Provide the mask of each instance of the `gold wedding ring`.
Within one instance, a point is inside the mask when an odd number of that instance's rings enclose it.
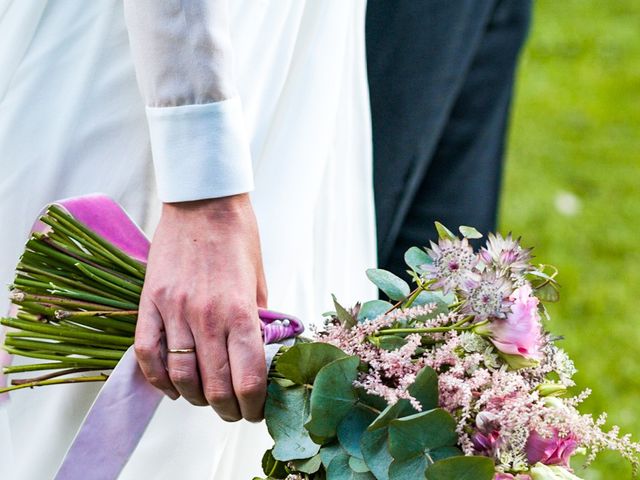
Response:
[[[170,353],[180,354],[195,353],[195,348],[178,348],[176,349],[168,349],[167,352]]]

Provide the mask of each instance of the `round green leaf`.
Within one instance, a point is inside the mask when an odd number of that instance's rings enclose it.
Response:
[[[460,480],[492,480],[495,474],[495,470],[493,461],[486,457],[475,456],[475,457],[459,456],[437,461],[426,470],[426,480],[449,480],[453,479]]]
[[[340,453],[334,457],[327,469],[327,480],[376,480],[374,476],[369,472],[357,472],[352,469],[350,465],[350,457],[345,453]]]
[[[409,388],[409,393],[421,403],[423,411],[430,410],[438,406],[438,381],[436,372],[429,367],[424,367],[418,374],[414,382]],[[387,426],[393,420],[402,417],[415,414],[416,411],[408,400],[402,399],[395,403],[385,408],[371,424],[368,429],[373,430]]]
[[[320,446],[313,442],[304,426],[310,412],[310,396],[308,388],[301,386],[286,388],[272,381],[268,388],[268,394],[265,406],[265,417],[268,430],[275,443],[272,453],[274,458],[281,461],[287,461],[297,459],[303,459],[311,457],[318,453]]]
[[[275,459],[272,454],[272,448],[271,450],[266,451],[262,459],[262,464],[263,472],[270,478],[282,479],[286,478],[288,474],[286,470],[286,464],[282,462]]]
[[[292,461],[296,470],[303,473],[311,474],[317,472],[322,464],[320,454],[316,454],[316,455],[308,459]]]
[[[313,343],[299,343],[291,347],[277,359],[276,369],[281,375],[299,385],[312,385],[320,369],[333,361],[348,356],[343,351],[332,345],[324,343],[315,342]]]
[[[389,450],[394,459],[403,461],[417,454],[428,453],[429,450],[434,450],[441,447],[455,446],[459,437],[455,430],[456,424],[452,416],[442,409],[435,409],[391,421],[389,425]]]
[[[438,406],[439,396],[438,377],[436,371],[426,365],[418,373],[414,382],[409,388],[409,392],[416,400],[420,402],[423,411],[431,410]]]
[[[376,285],[381,290],[391,299],[395,301],[399,301],[404,299],[410,294],[410,287],[406,282],[392,273],[381,269],[367,269],[366,274],[370,281]]]
[[[376,430],[363,432],[361,442],[361,450],[366,464],[378,480],[388,480],[389,476],[388,471],[393,459],[388,450],[387,442],[388,438],[388,428],[381,428]]]
[[[373,412],[356,405],[344,418],[338,426],[337,433],[339,442],[349,455],[362,459],[363,457],[360,447],[361,437],[376,416]]]
[[[370,472],[370,471],[366,464],[362,459],[351,456],[349,459],[349,466],[353,471],[357,473],[361,473]]]
[[[358,314],[358,321],[362,322],[366,320],[372,320],[378,317],[386,312],[394,306],[390,303],[385,301],[379,300],[371,300],[373,301],[368,301],[363,304]]]
[[[318,437],[329,438],[336,436],[337,426],[351,409],[357,399],[357,393],[353,385],[358,373],[359,357],[351,356],[336,360],[323,367],[318,373],[314,383],[310,402],[311,418],[305,425],[306,429],[312,434]]]
[[[417,454],[402,460],[394,460],[389,467],[389,474],[388,476],[389,480],[398,480],[419,479],[423,478],[428,464],[427,458],[423,455]],[[455,477],[451,477],[450,480],[458,479]]]
[[[404,337],[393,335],[385,335],[379,339],[379,347],[386,350],[391,351],[396,350],[400,348],[405,345],[407,341]]]
[[[413,270],[417,272],[421,270],[420,266],[427,264],[431,264],[432,260],[426,252],[426,251],[420,248],[416,247],[412,247],[405,252],[404,257],[405,263]]]

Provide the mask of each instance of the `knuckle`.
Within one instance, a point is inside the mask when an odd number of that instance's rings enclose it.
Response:
[[[135,342],[134,346],[134,350],[136,355],[138,359],[143,360],[143,361],[151,358],[155,355],[157,351],[157,347],[155,343],[148,342],[140,340]]]
[[[225,388],[211,387],[206,387],[204,393],[206,399],[210,405],[215,406],[221,406],[229,403],[233,398],[233,396],[230,390]]]
[[[167,287],[163,284],[156,283],[150,284],[144,284],[144,289],[143,294],[150,297],[152,299],[157,299],[164,298],[167,294]]]
[[[254,318],[256,314],[256,309],[248,305],[239,302],[234,304],[229,313],[232,319],[236,322],[253,322]]]
[[[163,388],[167,386],[166,385],[165,379],[161,376],[156,374],[147,374],[146,377],[147,381],[152,385],[158,388],[165,389]]]
[[[255,376],[249,376],[244,378],[241,384],[237,389],[236,393],[240,398],[245,399],[251,399],[260,397],[264,396],[266,388],[266,381],[263,377]]]
[[[192,372],[188,370],[184,369],[170,369],[169,376],[174,384],[182,386],[187,385],[194,383],[194,376]]]

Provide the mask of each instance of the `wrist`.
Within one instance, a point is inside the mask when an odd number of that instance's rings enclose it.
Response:
[[[218,219],[223,218],[228,221],[235,219],[246,219],[249,215],[254,216],[249,194],[247,193],[240,194],[222,197],[192,201],[163,203],[162,212],[163,217],[175,218],[178,217],[185,218],[192,217]]]

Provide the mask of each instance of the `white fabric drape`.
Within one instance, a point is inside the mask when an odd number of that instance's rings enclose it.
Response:
[[[319,321],[321,312],[331,308],[330,293],[334,293],[347,304],[374,295],[363,271],[375,263],[370,133],[364,47],[364,0],[232,0],[230,16],[236,80],[249,132],[256,188],[252,196],[261,232],[271,307],[301,316],[309,324]],[[120,0],[0,0],[0,219],[4,229],[0,241],[0,280],[7,285],[33,218],[45,203],[63,197],[100,191],[112,195],[150,232],[153,228],[159,204],[155,199],[144,105],[138,92]],[[193,407],[182,401],[163,403],[121,478],[237,480],[259,474],[260,454],[271,445],[264,425],[224,424],[210,409]],[[0,405],[0,425],[9,424],[0,434],[0,463],[12,480],[38,480],[51,478],[99,386],[63,386],[16,393],[8,405]],[[2,294],[2,309],[8,304]]]

